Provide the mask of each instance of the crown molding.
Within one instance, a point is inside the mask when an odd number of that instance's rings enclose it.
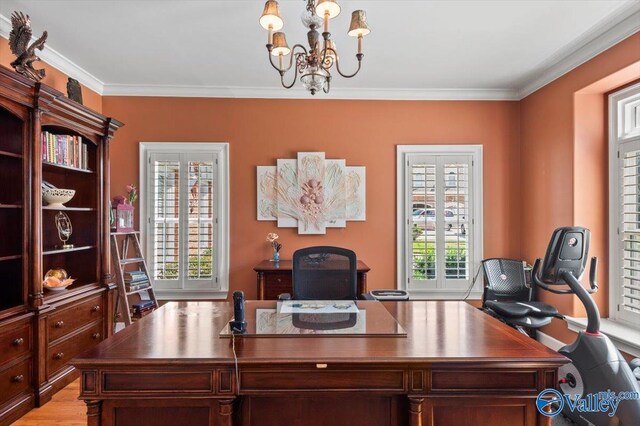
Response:
[[[540,70],[535,77],[523,82],[522,87],[518,93],[518,99],[524,98],[586,62],[634,34],[640,30],[640,0],[631,0],[608,17],[591,28],[576,39],[560,49],[536,68]]]
[[[82,85],[103,96],[104,83],[99,79],[57,51],[46,45],[40,54],[38,54],[42,61],[55,68],[72,78],[78,80]],[[0,14],[0,36],[8,39],[12,27],[10,19]],[[32,41],[36,41],[36,37],[32,37]]]
[[[288,90],[278,87],[220,86],[127,84],[105,83],[48,45],[39,55],[43,61],[71,77],[77,79],[81,84],[103,96],[193,97],[231,98],[294,99],[341,99],[364,100],[411,100],[462,101],[466,100],[503,101],[517,101],[526,97],[640,30],[640,0],[629,0],[625,5],[574,40],[560,49],[539,65],[534,73],[517,85],[521,89],[480,89],[448,88],[444,89],[424,88],[340,88],[327,95],[323,94],[313,97],[300,87]],[[0,14],[0,36],[8,39],[11,28],[10,19]]]
[[[307,91],[300,87],[287,90],[281,87],[210,86],[184,85],[145,85],[105,84],[103,96],[196,97],[227,98],[296,99],[355,100],[436,100],[444,101],[449,100],[486,100],[491,101],[518,100],[516,91],[499,89],[463,89],[459,88],[445,89],[408,89],[404,88],[394,89],[364,88],[340,88],[328,94],[319,94],[312,97]]]

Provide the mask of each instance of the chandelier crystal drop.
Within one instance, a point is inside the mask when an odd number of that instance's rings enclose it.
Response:
[[[296,44],[290,48],[287,43],[285,34],[282,30],[284,22],[280,14],[279,3],[275,0],[268,0],[265,4],[263,12],[260,18],[260,24],[268,33],[267,49],[270,63],[280,75],[282,86],[288,89],[294,87],[299,75],[302,86],[313,95],[319,92],[329,93],[333,71],[345,78],[353,78],[360,70],[363,57],[363,37],[370,33],[364,10],[353,10],[349,29],[347,35],[357,38],[357,51],[356,55],[357,65],[355,72],[348,74],[342,72],[338,51],[329,31],[329,20],[339,15],[341,10],[336,0],[304,0],[307,6],[301,16],[302,24],[308,29],[307,36],[308,48],[301,44]],[[293,68],[293,78],[290,83],[285,83],[285,74]],[[322,34],[318,31],[322,27]]]

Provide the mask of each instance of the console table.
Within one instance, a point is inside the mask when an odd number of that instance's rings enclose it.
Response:
[[[278,296],[283,293],[292,293],[292,260],[282,260],[279,262],[274,262],[266,259],[253,268],[257,275],[257,294],[258,300],[277,300]],[[357,260],[357,282],[359,295],[367,292],[367,273],[371,270],[363,261]]]

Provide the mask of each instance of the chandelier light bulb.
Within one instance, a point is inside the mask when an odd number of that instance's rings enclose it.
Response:
[[[335,0],[319,0],[316,6],[316,14],[320,17],[324,19],[326,13],[328,13],[328,19],[332,19],[339,15],[341,10],[340,6],[337,4]]]
[[[265,4],[263,12],[260,18],[260,23],[262,27],[266,30],[273,31],[277,31],[283,28],[284,23],[281,17],[278,2],[275,0],[268,0]]]
[[[349,36],[356,37],[362,37],[367,35],[371,32],[366,19],[366,14],[364,10],[354,10],[352,14],[350,26],[348,33]]]
[[[281,55],[284,56],[288,55],[291,51],[287,43],[285,33],[283,32],[277,32],[273,34],[273,48],[271,54],[276,57]]]

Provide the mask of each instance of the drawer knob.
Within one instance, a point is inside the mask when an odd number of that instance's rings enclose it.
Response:
[[[100,339],[101,335],[100,333],[94,333],[92,336],[92,338],[96,340]]]
[[[16,375],[18,376],[14,376],[11,378],[11,382],[16,383],[22,383],[24,380],[24,376],[22,375]]]
[[[281,278],[277,278],[276,282],[277,281],[279,283],[283,282],[282,281]]]
[[[13,346],[20,346],[24,344],[24,338],[16,338],[13,342]]]
[[[55,354],[53,358],[59,360],[63,358],[64,354],[63,352],[59,352]]]
[[[92,307],[91,311],[94,312],[99,312],[101,309],[100,305],[96,305]]]
[[[64,325],[64,321],[57,321],[56,323],[55,321],[54,327],[57,328],[62,328]]]

